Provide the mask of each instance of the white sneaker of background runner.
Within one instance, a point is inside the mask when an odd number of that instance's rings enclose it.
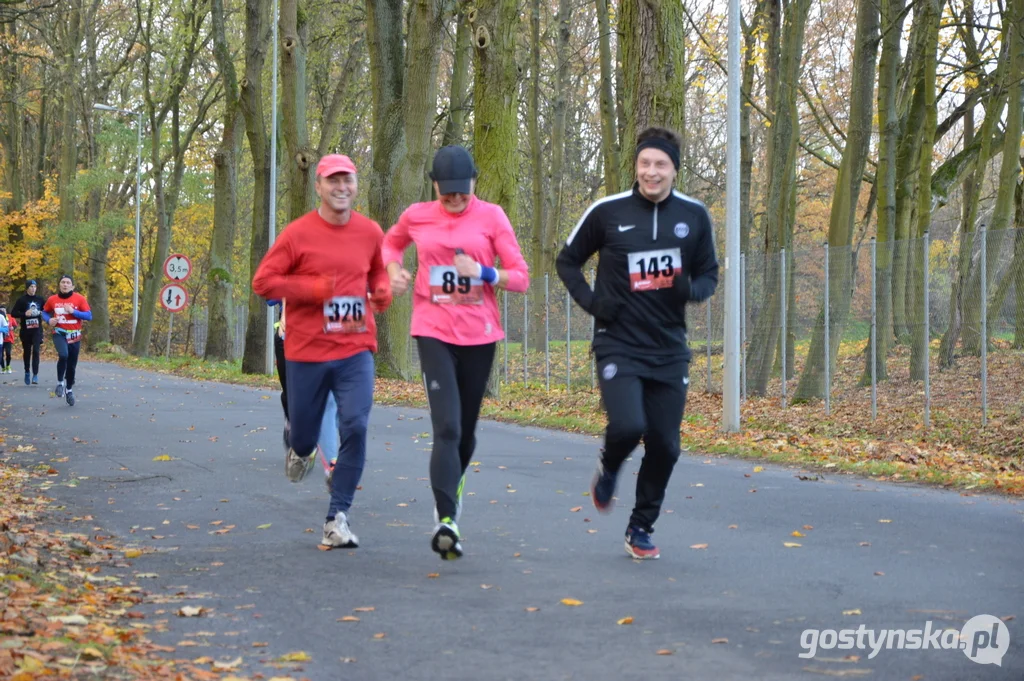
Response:
[[[342,512],[338,512],[333,521],[329,521],[324,524],[323,533],[323,537],[320,543],[326,546],[348,548],[354,548],[358,547],[358,538],[351,530],[348,524],[347,515]]]

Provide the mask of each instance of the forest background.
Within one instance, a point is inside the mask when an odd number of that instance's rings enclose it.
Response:
[[[715,222],[720,258],[724,249],[726,6],[707,0],[548,0],[281,0],[275,45],[271,0],[0,0],[0,299],[12,303],[31,276],[52,293],[60,273],[71,272],[95,311],[85,339],[93,351],[127,350],[137,363],[167,353],[175,369],[265,383],[268,307],[249,290],[252,271],[268,248],[271,211],[277,230],[312,208],[315,163],[325,152],[347,153],[361,170],[358,209],[388,228],[407,205],[432,198],[426,172],[434,150],[445,144],[466,144],[481,168],[477,194],[506,208],[530,264],[533,285],[505,316],[511,339],[495,372],[503,386],[486,407],[490,415],[598,433],[601,423],[586,344],[590,320],[566,304],[552,264],[561,242],[589,203],[632,184],[634,135],[649,124],[667,125],[685,137],[678,188],[706,203]],[[756,0],[743,2],[741,240],[744,257],[744,434],[720,433],[721,295],[690,313],[695,358],[706,356],[707,383],[694,381],[683,438],[689,446],[856,469],[895,479],[913,478],[1024,491],[1024,404],[1017,379],[1024,368],[1024,192],[1021,181],[1024,92],[1024,0]],[[408,332],[409,302],[405,297],[380,320],[380,399],[422,404]],[[175,320],[158,303],[164,261],[171,252],[190,256],[189,305]],[[141,281],[134,282],[137,153],[141,154]],[[132,299],[138,285],[138,326],[132,329]],[[271,137],[275,72],[277,133]],[[139,116],[94,108],[96,104],[137,112]]]

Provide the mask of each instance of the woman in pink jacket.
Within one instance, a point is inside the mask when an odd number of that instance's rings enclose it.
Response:
[[[430,546],[445,560],[460,558],[463,554],[457,522],[460,515],[465,473],[475,449],[475,429],[498,341],[504,338],[496,297],[496,288],[525,293],[529,285],[528,269],[508,217],[500,206],[480,200],[474,194],[476,167],[468,151],[458,145],[441,148],[433,159],[431,176],[439,200],[411,205],[385,236],[382,252],[394,296],[404,293],[413,277],[402,265],[403,252],[412,242],[417,246],[418,265],[413,290],[412,336],[416,339],[434,434],[430,473],[435,502],[435,529]]]

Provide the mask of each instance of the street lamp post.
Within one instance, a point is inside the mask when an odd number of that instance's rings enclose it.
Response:
[[[272,7],[272,75],[270,148],[271,164],[270,171],[268,237],[268,252],[275,242],[277,209],[276,203],[277,181],[277,122],[278,106],[277,97],[278,75],[278,1],[274,0]],[[274,372],[274,320],[272,311],[267,308],[266,327],[266,373],[271,376]]]
[[[140,254],[141,208],[141,163],[142,141],[142,112],[123,109],[97,103],[92,107],[96,110],[115,112],[137,116],[137,172],[135,205],[136,209],[135,230],[135,245],[133,275],[132,337],[133,344],[137,327],[139,306],[139,276]]]

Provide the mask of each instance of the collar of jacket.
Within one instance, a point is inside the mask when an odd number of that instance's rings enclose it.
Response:
[[[647,208],[662,207],[674,199],[674,189],[660,202],[656,203],[647,198],[639,189],[639,181],[634,181],[632,190],[633,196]]]

